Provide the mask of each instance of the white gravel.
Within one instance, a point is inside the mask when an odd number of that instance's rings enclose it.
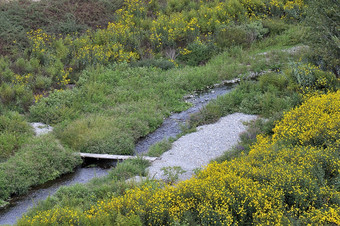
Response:
[[[173,143],[172,149],[162,154],[160,158],[152,163],[152,164],[148,169],[150,178],[164,180],[168,179],[163,174],[162,167],[172,167],[179,166],[187,172],[179,176],[179,180],[185,180],[191,178],[195,169],[204,167],[212,160],[218,157],[238,143],[240,134],[246,130],[246,126],[241,122],[254,120],[258,116],[239,113],[235,113],[222,118],[217,122],[213,124],[198,127],[196,132],[185,135]]]

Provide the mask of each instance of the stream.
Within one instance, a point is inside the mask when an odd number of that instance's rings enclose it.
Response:
[[[14,198],[10,201],[10,205],[3,209],[0,209],[0,225],[9,224],[13,224],[31,207],[40,200],[44,200],[49,196],[54,194],[61,186],[69,186],[78,183],[85,183],[93,178],[107,175],[111,167],[105,167],[98,165],[90,168],[83,167],[79,167],[72,173],[64,175],[57,179],[36,187],[32,189],[29,193],[23,196],[19,196]],[[210,101],[233,90],[231,85],[228,86],[218,87],[203,93],[194,94],[186,97],[186,101],[191,103],[192,107],[183,112],[172,114],[169,118],[165,119],[162,125],[156,130],[138,141],[135,150],[135,154],[146,153],[150,146],[166,138],[175,137],[181,132],[181,127],[189,118],[191,114],[198,112]]]
[[[189,119],[191,114],[199,112],[203,107],[209,103],[209,101],[216,99],[219,96],[221,96],[231,91],[233,86],[229,85],[230,86],[215,87],[217,88],[212,89],[207,92],[194,94],[187,97],[186,102],[192,103],[192,107],[186,110],[179,113],[175,113],[170,116],[164,120],[162,125],[156,130],[152,133],[149,134],[145,137],[138,141],[135,148],[135,153],[139,154],[147,152],[150,146],[158,142],[171,137],[175,137],[181,133],[181,125],[184,125],[187,120]]]

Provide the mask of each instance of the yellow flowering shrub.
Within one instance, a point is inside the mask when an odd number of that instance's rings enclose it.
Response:
[[[335,75],[332,73],[327,71],[323,71],[318,67],[314,65],[310,64],[304,64],[299,62],[292,66],[291,72],[289,73],[294,83],[298,87],[297,89],[306,99],[316,94],[324,93],[330,91],[335,91],[337,81]]]
[[[71,210],[67,208],[56,208],[52,210],[41,212],[32,217],[25,217],[19,221],[19,225],[34,225],[67,224],[71,222],[80,225],[106,224],[115,225],[117,213],[128,218],[138,216],[144,225],[168,225],[172,223],[185,223],[190,221],[202,225],[242,225],[246,224],[269,225],[287,225],[295,223],[308,224],[340,224],[340,193],[336,187],[337,180],[340,170],[339,146],[319,144],[311,146],[309,142],[298,142],[294,145],[282,145],[283,142],[300,136],[304,138],[306,133],[322,135],[329,130],[337,131],[329,136],[339,136],[340,126],[339,121],[325,120],[323,118],[339,119],[339,91],[312,98],[299,107],[286,114],[282,120],[275,129],[273,137],[259,136],[256,144],[252,146],[250,153],[220,164],[216,163],[210,164],[196,176],[175,186],[164,186],[159,183],[150,181],[139,187],[129,190],[122,196],[115,196],[109,199],[100,201],[89,209],[81,211]],[[326,129],[317,130],[312,126],[301,129],[308,117],[318,122],[318,117]],[[286,132],[284,128],[289,121],[293,123],[299,122],[293,136]],[[321,108],[322,114],[317,111],[321,105],[329,106]],[[69,215],[65,216],[66,211],[70,211]]]
[[[287,1],[278,0],[269,2],[262,0],[244,0],[222,1],[202,1],[194,3],[195,7],[190,8],[182,6],[175,12],[169,13],[167,8],[162,10],[156,7],[152,8],[154,1],[131,0],[125,0],[124,5],[121,9],[116,11],[116,21],[108,24],[107,28],[90,31],[79,37],[74,37],[68,36],[64,38],[52,36],[47,34],[40,29],[29,33],[29,38],[31,42],[32,56],[40,58],[48,58],[51,63],[56,59],[60,59],[64,63],[65,67],[71,65],[81,68],[87,65],[100,64],[136,60],[150,48],[157,53],[168,48],[173,48],[179,52],[181,47],[201,37],[201,35],[210,36],[222,29],[231,22],[251,20],[255,20],[267,17],[268,12],[273,5],[281,10],[290,9],[296,5],[300,8],[304,6],[302,0]],[[176,7],[172,4],[180,4],[176,1],[165,7]],[[159,10],[155,12],[150,12],[150,10]]]
[[[340,90],[331,94],[315,95],[301,105],[285,114],[283,119],[275,126],[273,138],[274,141],[284,141],[295,144],[308,145],[308,144],[329,147],[340,147],[339,143],[340,137]]]

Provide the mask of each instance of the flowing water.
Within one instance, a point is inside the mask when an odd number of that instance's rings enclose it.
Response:
[[[21,218],[24,213],[38,201],[46,199],[49,195],[53,195],[61,186],[67,186],[78,183],[85,183],[95,177],[101,177],[108,174],[109,168],[97,166],[90,168],[77,168],[74,173],[68,174],[33,189],[29,193],[24,196],[16,197],[11,201],[10,205],[0,211],[0,225],[9,224],[14,224],[18,218]],[[186,101],[191,103],[192,107],[185,111],[171,115],[169,118],[165,119],[162,125],[157,130],[143,138],[136,144],[136,153],[138,154],[146,152],[150,146],[166,138],[175,137],[181,132],[181,124],[184,124],[189,118],[191,114],[198,112],[211,100],[215,99],[219,96],[223,95],[231,91],[232,87],[229,86],[215,88],[207,92],[188,96]]]

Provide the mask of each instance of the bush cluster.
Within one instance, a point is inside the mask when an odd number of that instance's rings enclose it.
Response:
[[[6,112],[0,116],[0,162],[1,162],[7,159],[20,149],[20,147],[28,141],[32,137],[33,133],[32,129],[29,125],[25,120],[24,117],[15,112]]]

